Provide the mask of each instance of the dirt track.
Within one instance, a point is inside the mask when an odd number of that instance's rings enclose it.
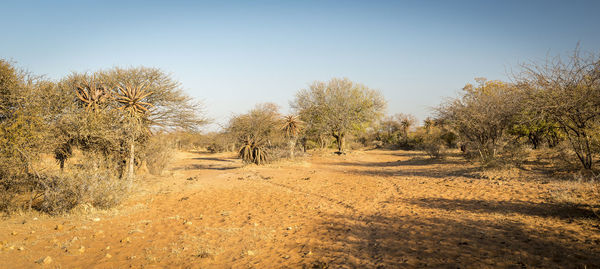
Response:
[[[42,267],[35,262],[49,255],[53,261],[43,266],[50,268],[89,268],[93,265],[100,268],[143,267],[222,268],[323,268],[411,268],[415,267],[444,268],[479,268],[492,267],[511,268],[600,267],[600,230],[589,211],[548,203],[548,192],[563,183],[552,181],[505,179],[481,179],[476,168],[455,157],[440,161],[427,160],[421,153],[399,151],[366,151],[340,156],[326,154],[295,162],[285,162],[262,167],[242,167],[238,160],[229,155],[180,153],[168,176],[147,178],[136,194],[123,205],[113,210],[82,213],[61,217],[34,215],[15,216],[0,222],[0,268]]]

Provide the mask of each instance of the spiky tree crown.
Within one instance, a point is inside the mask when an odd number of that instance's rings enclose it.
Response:
[[[111,96],[109,88],[101,81],[93,77],[92,79],[84,81],[80,83],[76,87],[76,92],[78,99],[84,103],[87,111],[91,110],[97,112],[99,109],[101,104],[103,103]]]
[[[116,85],[116,101],[123,105],[118,108],[119,109],[126,111],[135,116],[148,112],[148,109],[154,105],[151,104],[142,100],[153,93],[147,89],[148,85],[143,83],[141,84],[134,85],[130,83],[124,83]]]
[[[295,115],[289,115],[284,117],[284,123],[282,127],[282,129],[284,132],[286,137],[294,137],[298,135],[302,127],[302,123],[304,123]]]

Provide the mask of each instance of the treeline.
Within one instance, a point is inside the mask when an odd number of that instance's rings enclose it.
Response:
[[[340,155],[348,148],[371,147],[425,150],[432,158],[443,158],[447,149],[460,148],[466,158],[479,161],[483,166],[522,162],[528,155],[530,150],[548,148],[556,150],[555,158],[566,158],[578,162],[581,168],[588,170],[592,169],[600,152],[600,61],[595,54],[581,54],[577,48],[567,60],[557,57],[543,62],[524,64],[519,71],[511,76],[511,82],[475,78],[476,84],[467,84],[456,98],[449,99],[438,106],[433,116],[419,124],[414,116],[403,114],[384,117],[385,101],[380,92],[349,80],[335,78],[326,82],[315,82],[306,89],[300,90],[290,104],[294,114],[284,118],[273,104],[259,105],[247,113],[233,117],[223,131],[213,135],[211,150],[218,151],[237,149],[257,149],[267,155],[283,148],[291,148],[289,155],[293,154],[295,148],[302,150],[334,147]],[[292,124],[298,128],[292,135],[284,136],[281,130],[287,124]]]
[[[137,170],[143,163],[153,172],[160,172],[171,147],[156,137],[162,133],[174,130],[194,130],[206,123],[201,113],[201,106],[183,92],[179,83],[163,72],[154,68],[115,68],[89,73],[74,73],[58,81],[53,81],[26,72],[17,68],[10,61],[0,60],[0,210],[7,212],[24,208],[33,208],[54,214],[68,211],[80,204],[87,204],[98,207],[109,207],[118,203],[131,188]]]

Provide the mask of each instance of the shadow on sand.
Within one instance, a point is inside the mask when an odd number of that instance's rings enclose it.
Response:
[[[593,268],[600,265],[600,257],[597,252],[600,242],[583,242],[568,233],[545,229],[533,229],[522,223],[500,220],[493,222],[476,220],[452,219],[439,217],[397,216],[369,215],[356,218],[342,215],[331,215],[321,224],[322,230],[321,241],[310,247],[318,250],[321,255],[304,267],[321,268],[405,268],[526,268],[532,267],[547,268],[565,267],[570,268]]]

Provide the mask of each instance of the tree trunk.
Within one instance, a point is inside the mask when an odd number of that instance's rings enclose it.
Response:
[[[345,144],[345,136],[342,132],[342,134],[334,135],[334,137],[336,140],[337,145],[338,147],[338,151],[339,153],[343,153],[343,151]]]
[[[129,184],[129,187],[131,187],[134,179],[134,171],[135,151],[135,144],[134,146],[135,141],[132,137],[130,140],[130,147],[128,167],[128,175],[127,179]]]
[[[294,157],[294,152],[296,143],[296,139],[294,138],[290,138],[290,140],[288,142],[290,157],[292,160]]]

